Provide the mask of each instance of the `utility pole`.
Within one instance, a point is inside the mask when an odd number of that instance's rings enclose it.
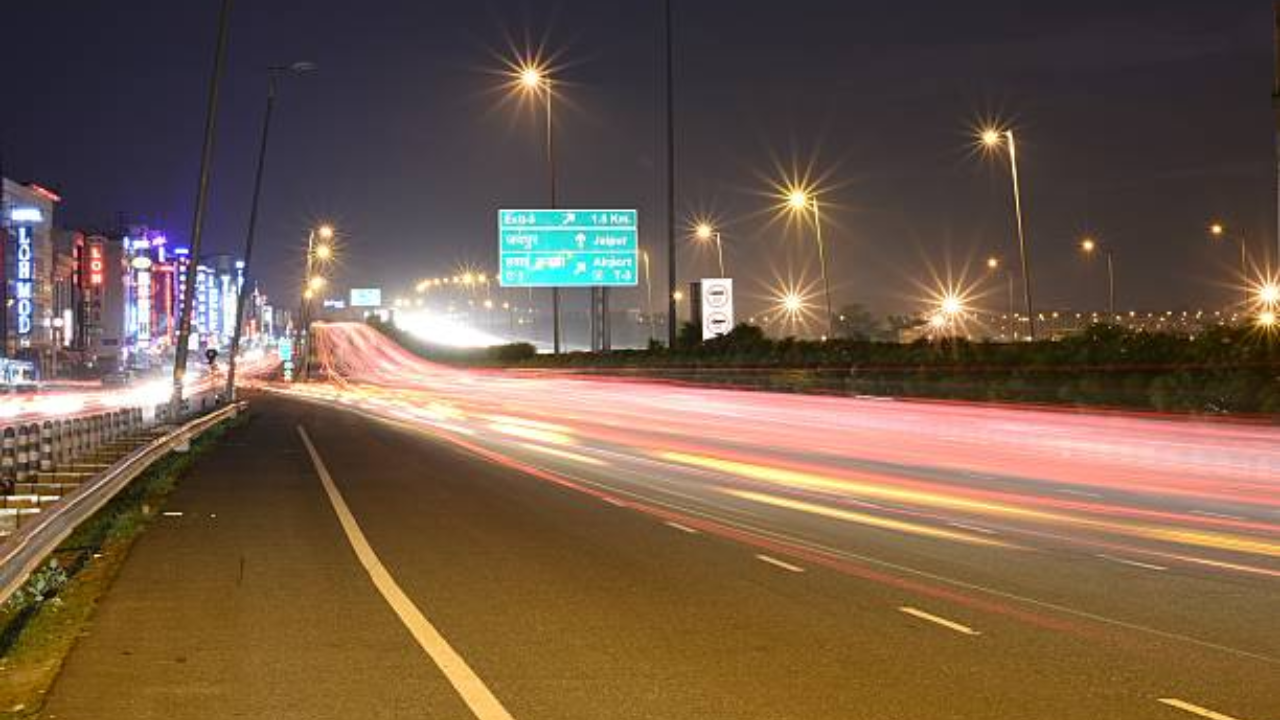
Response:
[[[1276,165],[1277,233],[1277,254],[1274,261],[1280,265],[1280,0],[1276,0],[1273,4],[1274,32],[1274,61],[1273,104],[1276,127],[1276,136],[1274,153]]]
[[[204,140],[192,229],[189,261],[180,314],[176,344],[171,405],[171,420],[176,422],[181,414],[183,397],[183,385],[187,364],[194,300],[194,295],[200,259],[200,248],[214,145],[220,83],[224,68],[232,0],[223,0],[220,15],[214,66],[210,81]]]
[[[667,199],[668,241],[667,245],[668,265],[668,349],[675,349],[678,330],[678,311],[676,298],[677,280],[675,201],[675,150],[673,68],[673,37],[672,8],[671,0],[665,0],[666,99],[667,127]]]

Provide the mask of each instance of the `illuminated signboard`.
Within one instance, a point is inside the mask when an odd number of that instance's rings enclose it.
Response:
[[[90,286],[101,286],[104,281],[104,272],[105,266],[103,245],[99,242],[93,242],[88,246],[89,268],[88,276]]]
[[[208,303],[209,289],[208,274],[206,269],[198,266],[195,292],[196,298],[195,306],[196,312],[196,333],[201,334],[208,332]]]
[[[32,228],[21,224],[17,229],[16,281],[15,285],[17,328],[20,344],[24,347],[30,346],[30,337],[33,327],[33,312],[34,268]]]
[[[636,210],[499,210],[499,280],[503,287],[554,287],[635,286],[638,280],[638,214]]]
[[[379,307],[382,305],[381,288],[353,288],[350,292],[350,307],[357,308],[368,308]]]
[[[146,348],[150,346],[151,334],[152,299],[152,280],[150,271],[140,269],[136,273],[137,307],[137,344],[139,348]]]

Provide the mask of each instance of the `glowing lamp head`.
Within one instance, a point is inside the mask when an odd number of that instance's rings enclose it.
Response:
[[[1001,132],[995,128],[986,128],[980,134],[980,140],[983,145],[988,148],[996,148],[1001,144],[1002,140]]]
[[[1097,242],[1091,238],[1086,238],[1081,241],[1080,246],[1085,253],[1093,253],[1097,248]]]
[[[698,239],[703,240],[708,240],[712,238],[714,234],[714,228],[709,224],[704,222],[698,224],[695,229],[695,234]]]
[[[331,245],[323,244],[316,247],[315,252],[316,257],[321,260],[328,260],[332,258],[333,254],[333,249]]]
[[[986,265],[989,270],[995,270],[999,269],[1000,265],[1000,260],[995,257],[991,257],[986,260]]]
[[[1267,282],[1258,288],[1257,295],[1259,302],[1268,306],[1274,306],[1280,303],[1280,283],[1272,282]]]
[[[676,290],[673,295],[673,299],[678,302],[682,301],[684,298],[684,294],[681,290]]]
[[[794,210],[802,210],[807,208],[810,203],[810,199],[809,195],[805,190],[797,188],[790,191],[787,197],[787,203],[790,208]]]
[[[1258,326],[1268,329],[1276,327],[1277,323],[1280,322],[1275,311],[1267,310],[1260,313],[1257,318],[1257,322]]]
[[[521,86],[528,90],[537,90],[543,88],[547,82],[546,74],[542,69],[535,65],[525,65],[518,70],[518,81]]]
[[[783,307],[788,313],[795,314],[801,312],[804,308],[804,300],[798,293],[790,292],[783,297]]]
[[[955,295],[947,295],[942,300],[940,304],[942,315],[949,317],[953,317],[962,313],[964,309],[964,304],[961,298]]]
[[[321,290],[326,284],[326,279],[321,276],[312,276],[308,282],[308,291],[313,292]]]
[[[1225,235],[1225,227],[1220,223],[1212,223],[1209,228],[1209,232],[1214,238],[1219,238]]]
[[[317,228],[317,236],[323,240],[330,240],[334,237],[335,233],[334,229],[331,225],[325,224]]]
[[[929,323],[930,327],[936,330],[944,328],[947,323],[947,318],[942,314],[935,314],[930,318]]]

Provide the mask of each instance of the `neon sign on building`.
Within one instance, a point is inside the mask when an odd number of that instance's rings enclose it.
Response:
[[[33,300],[34,282],[34,268],[32,228],[21,224],[17,229],[16,280],[15,284],[17,329],[20,346],[30,347],[34,310]]]

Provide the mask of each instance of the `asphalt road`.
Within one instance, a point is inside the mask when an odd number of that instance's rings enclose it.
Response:
[[[182,484],[161,521],[144,535],[54,688],[45,718],[511,718],[524,719],[1072,718],[1280,718],[1280,599],[1274,509],[1268,475],[1201,486],[1202,476],[1184,478],[1197,493],[1156,498],[1098,475],[1065,499],[1054,477],[1063,456],[998,472],[878,465],[883,459],[843,462],[844,469],[895,475],[895,482],[824,475],[795,465],[820,453],[765,465],[751,453],[782,452],[789,426],[771,423],[777,442],[711,453],[668,438],[661,455],[600,437],[564,443],[566,430],[529,417],[505,394],[506,419],[451,412],[399,391],[345,385],[298,400],[258,398],[250,422]],[[640,424],[636,433],[658,435],[677,426]],[[568,412],[549,402],[544,415]]]

